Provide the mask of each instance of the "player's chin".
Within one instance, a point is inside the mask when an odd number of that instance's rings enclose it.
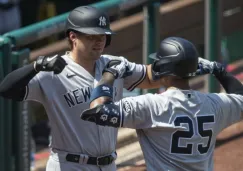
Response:
[[[92,51],[91,53],[92,59],[96,60],[99,59],[103,51]]]

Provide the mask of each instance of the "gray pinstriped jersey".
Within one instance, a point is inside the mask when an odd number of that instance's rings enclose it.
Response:
[[[117,129],[113,128],[99,126],[93,123],[86,122],[80,119],[80,115],[84,109],[89,108],[89,99],[91,91],[97,84],[101,77],[103,68],[110,59],[120,59],[125,61],[126,59],[122,57],[119,58],[115,56],[106,55],[102,55],[99,60],[96,61],[95,78],[91,75],[82,67],[73,61],[67,54],[61,57],[63,57],[68,64],[60,74],[54,76],[53,72],[40,72],[32,79],[28,85],[28,93],[26,96],[26,100],[33,100],[42,103],[47,113],[50,122],[52,135],[52,140],[51,147],[68,152],[86,154],[92,156],[101,156],[109,154],[115,150],[117,134]],[[146,66],[133,63],[127,61],[129,66],[133,72],[131,76],[121,79],[116,80],[114,87],[114,97],[117,101],[122,98],[122,93],[123,87],[131,90],[145,78]]]
[[[180,91],[182,90],[170,89],[161,94],[148,94],[135,97],[131,97],[125,98],[115,104],[119,105],[122,113],[123,121],[123,127],[136,128],[139,139],[144,155],[148,171],[166,170],[175,171],[189,170],[192,171],[209,171],[213,170],[213,154],[215,145],[216,137],[223,129],[240,120],[243,109],[243,97],[239,95],[227,94],[206,94],[191,90]]]

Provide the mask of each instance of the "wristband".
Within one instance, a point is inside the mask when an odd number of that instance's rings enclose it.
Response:
[[[113,87],[110,86],[105,84],[101,84],[103,85],[99,85],[98,87],[94,88],[91,94],[90,99],[90,103],[94,100],[100,97],[105,96],[112,98],[113,96]]]

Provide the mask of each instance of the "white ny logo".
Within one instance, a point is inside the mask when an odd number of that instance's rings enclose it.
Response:
[[[106,26],[106,18],[103,16],[102,15],[99,19],[100,22],[99,23],[100,26]]]

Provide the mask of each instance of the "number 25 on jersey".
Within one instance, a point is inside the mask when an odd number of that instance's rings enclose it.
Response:
[[[179,130],[173,133],[172,136],[171,153],[182,154],[188,154],[188,155],[192,154],[193,145],[196,145],[198,150],[200,154],[206,154],[210,146],[211,140],[213,133],[212,129],[204,129],[204,125],[210,123],[214,123],[215,117],[214,119],[214,115],[209,115],[207,116],[197,116],[196,121],[197,126],[196,127],[194,123],[193,125],[193,120],[187,116],[176,117],[174,121],[174,125],[177,126],[181,126],[181,124],[187,124],[188,126],[188,130],[183,131]],[[198,133],[201,137],[201,139],[206,138],[208,138],[208,141],[206,146],[204,147],[202,143],[199,143],[197,144],[189,141],[195,134],[197,130]],[[180,139],[187,139],[188,141],[187,145],[183,147],[181,146],[180,145]]]

